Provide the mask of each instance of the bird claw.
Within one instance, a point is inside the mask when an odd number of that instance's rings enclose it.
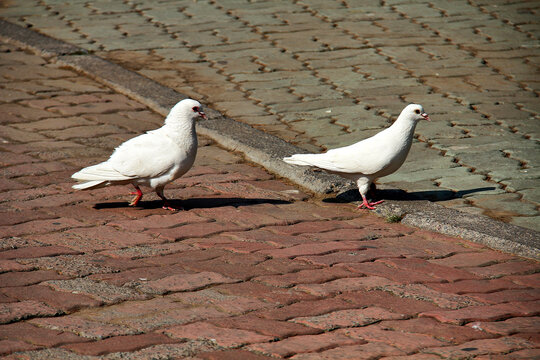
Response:
[[[131,192],[130,195],[136,195],[131,201],[129,204],[129,206],[133,206],[131,207],[137,206],[139,202],[143,195],[143,194],[139,187],[135,186],[136,191],[135,192]]]
[[[164,201],[162,208],[163,209],[168,210],[174,212],[185,210],[181,207],[174,207],[170,205],[168,201]]]
[[[360,209],[364,207],[364,205],[367,209],[374,210],[375,210],[375,205],[376,205],[380,204],[384,202],[384,200],[382,200],[375,202],[369,202],[366,200],[364,200],[363,203],[358,206],[357,209]]]
[[[174,212],[180,211],[184,209],[180,208],[176,208],[169,206],[163,206],[162,209],[167,210]]]
[[[129,203],[129,207],[130,206],[134,207],[138,205],[139,201],[140,200],[142,196],[137,195],[136,197],[132,199],[133,200]]]

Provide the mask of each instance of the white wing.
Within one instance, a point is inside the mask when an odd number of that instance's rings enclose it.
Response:
[[[186,156],[174,142],[168,137],[152,131],[129,140],[117,147],[109,159],[102,163],[85,168],[71,176],[78,181],[122,181],[140,178],[152,178],[160,176],[168,172]]]
[[[180,147],[174,143],[172,139],[159,133],[159,131],[152,131],[129,140],[118,147],[107,162],[117,172],[129,178],[153,178],[158,177],[168,172],[187,155],[181,151]]]
[[[370,138],[364,140],[355,144],[340,148],[329,150],[328,152],[320,154],[297,154],[283,160],[286,162],[299,165],[308,165],[335,172],[350,173],[361,173],[367,175],[374,174],[379,172],[392,164],[392,162],[401,149],[395,142],[389,142],[384,131]]]

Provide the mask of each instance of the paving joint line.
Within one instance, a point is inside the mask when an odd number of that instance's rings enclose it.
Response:
[[[77,46],[47,36],[0,18],[0,36],[40,55],[51,59],[60,65],[73,69],[147,106],[161,115],[166,115],[172,106],[187,96],[136,73],[101,58]],[[197,130],[200,134],[209,137],[228,150],[241,152],[246,159],[262,166],[274,174],[286,178],[317,194],[339,193],[341,198],[347,201],[357,200],[357,196],[351,194],[354,185],[338,176],[289,165],[283,162],[282,158],[293,153],[305,153],[306,151],[272,135],[265,133],[250,126],[233,120],[212,109],[206,109],[209,119],[198,123]],[[384,217],[395,215],[401,216],[404,224],[466,239],[499,250],[534,259],[540,260],[539,232],[495,220],[484,216],[465,213],[423,200],[410,200],[406,201],[388,201],[374,212]],[[387,186],[379,186],[384,189],[394,189]]]

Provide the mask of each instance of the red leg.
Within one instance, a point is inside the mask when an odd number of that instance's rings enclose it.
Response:
[[[132,195],[136,195],[129,204],[129,206],[137,206],[138,202],[139,202],[143,195],[142,191],[140,190],[139,186],[135,185],[134,186],[136,190],[135,192],[129,193]]]
[[[181,208],[176,208],[171,206],[169,202],[166,198],[163,193],[163,188],[156,188],[156,192],[159,197],[163,200],[163,204],[162,208],[168,210],[173,211],[184,210]]]
[[[362,194],[363,203],[358,206],[357,209],[361,209],[362,207],[366,207],[367,209],[374,210],[375,208],[374,206],[382,203],[385,200],[381,200],[376,202],[368,202],[365,196],[363,195]]]

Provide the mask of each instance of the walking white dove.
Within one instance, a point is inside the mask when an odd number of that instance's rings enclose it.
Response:
[[[143,195],[139,185],[145,185],[151,187],[163,201],[163,209],[178,210],[171,206],[163,193],[165,185],[182,176],[193,166],[197,151],[197,137],[195,129],[195,120],[200,117],[206,118],[201,105],[198,101],[191,99],[184,99],[176,104],[168,114],[162,127],[148,132],[131,139],[118,146],[107,161],[87,167],[72,175],[72,178],[81,183],[72,186],[75,190],[92,189],[112,185],[119,185],[132,184],[136,191],[131,195],[136,195],[129,205],[136,207]]]
[[[348,146],[330,150],[325,153],[317,154],[296,154],[282,159],[287,163],[296,165],[313,166],[341,176],[356,182],[363,201],[358,207],[359,209],[363,207],[370,209],[384,201],[368,202],[366,195],[373,181],[381,177],[391,174],[400,168],[406,158],[411,147],[415,128],[419,120],[430,120],[429,116],[424,111],[423,106],[416,104],[410,104],[404,108],[397,119],[391,126],[371,137],[354,144]]]

